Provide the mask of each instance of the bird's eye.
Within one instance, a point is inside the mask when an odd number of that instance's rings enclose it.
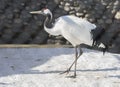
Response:
[[[47,8],[48,7],[44,7],[43,10],[46,10]]]
[[[44,8],[40,11],[45,12],[43,11],[47,9],[45,8]]]

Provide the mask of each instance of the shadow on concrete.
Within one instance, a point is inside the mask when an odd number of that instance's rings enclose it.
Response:
[[[36,73],[40,74],[39,71],[30,70],[33,68],[41,65],[45,63],[51,59],[53,57],[61,55],[65,55],[73,53],[73,49],[69,48],[4,48],[2,49],[1,47],[0,52],[0,77],[9,76],[9,75],[24,74],[36,74]]]

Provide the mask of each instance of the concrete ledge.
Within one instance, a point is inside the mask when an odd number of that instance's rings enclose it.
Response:
[[[68,48],[73,46],[70,45],[53,45],[55,44],[47,45],[42,45],[30,44],[31,45],[27,44],[29,45],[25,44],[2,44],[1,43],[0,48],[59,48],[64,47],[65,48],[69,47]]]

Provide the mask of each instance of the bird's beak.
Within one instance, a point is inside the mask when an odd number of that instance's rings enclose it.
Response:
[[[29,13],[33,14],[43,14],[43,12],[41,11],[33,11]]]

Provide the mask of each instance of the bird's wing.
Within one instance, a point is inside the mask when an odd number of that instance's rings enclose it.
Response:
[[[96,28],[96,25],[91,23],[88,21],[84,19],[76,17],[77,16],[67,15],[69,16],[64,16],[64,18],[67,18],[71,20],[75,23],[80,26],[84,26],[85,29],[90,29],[91,30]]]
[[[94,24],[90,23],[87,21],[83,19],[78,18],[73,16],[62,16],[59,22],[63,22],[58,24],[60,24],[64,26],[62,30],[62,35],[69,41],[74,45],[77,45],[81,43],[91,44],[92,43],[91,40],[91,35],[90,31],[96,27]]]

